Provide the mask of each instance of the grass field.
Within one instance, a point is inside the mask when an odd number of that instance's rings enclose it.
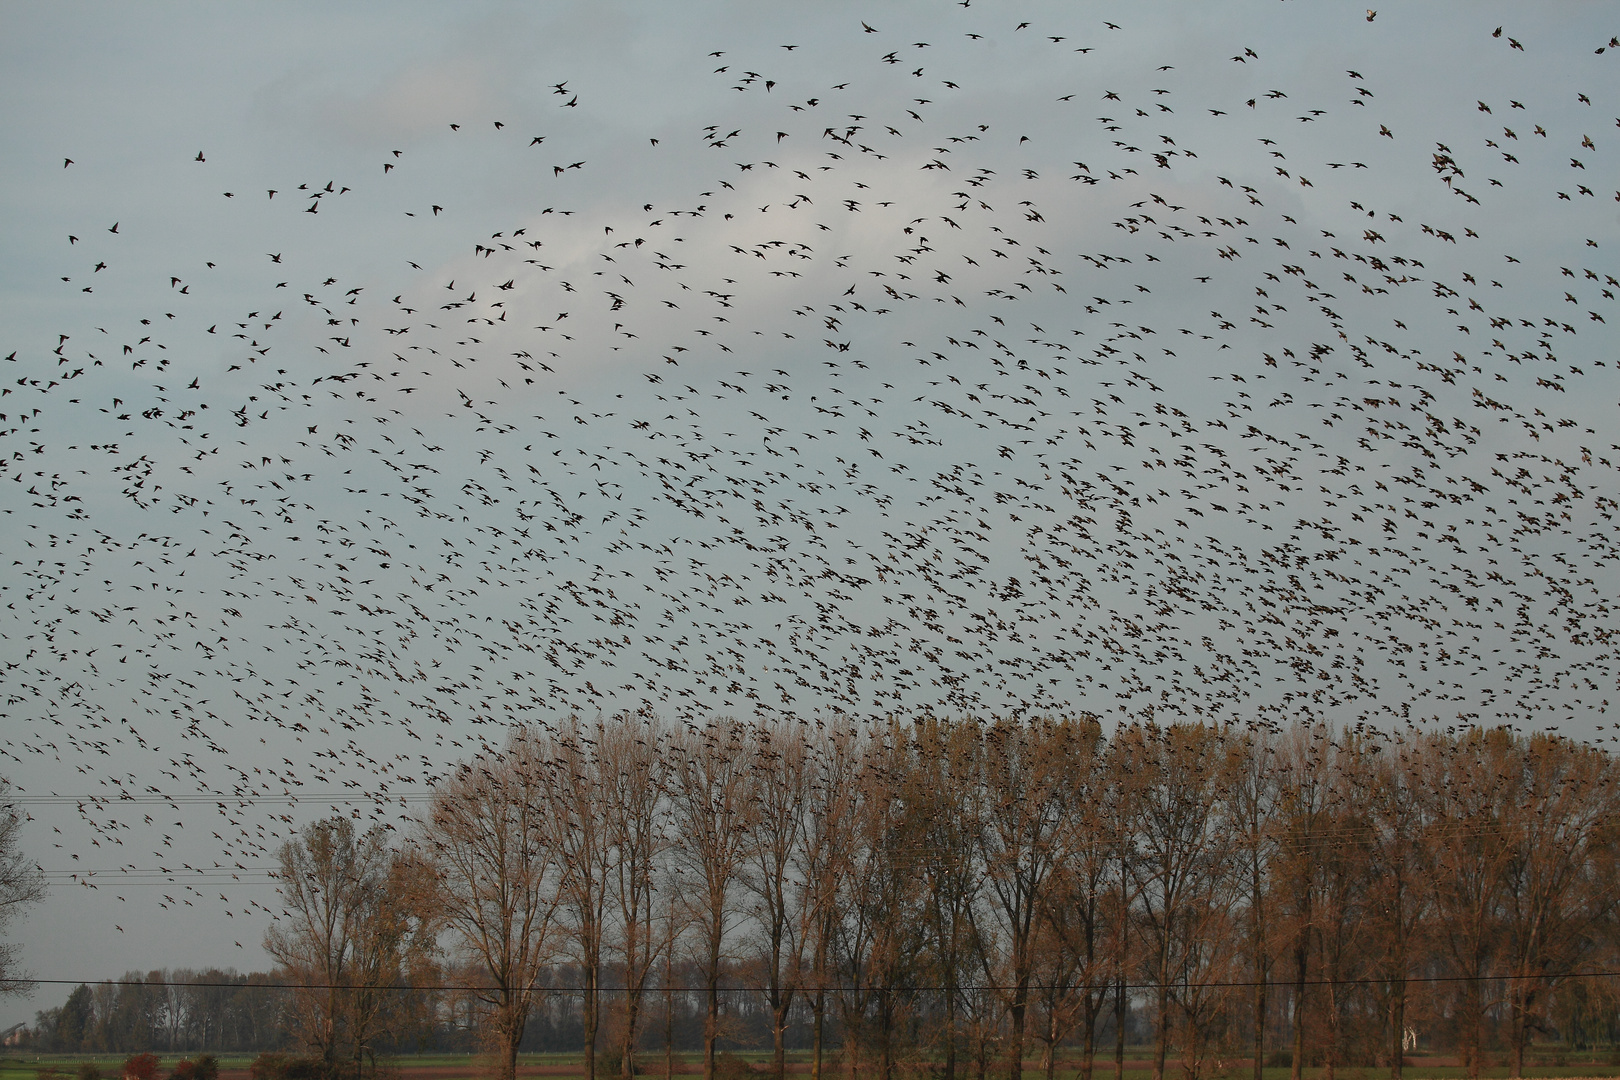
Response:
[[[0,1055],[0,1080],[73,1080],[81,1064],[94,1063],[109,1080],[116,1080],[126,1054],[22,1054]],[[388,1058],[387,1065],[403,1080],[468,1080],[485,1074],[483,1062],[473,1054],[408,1054]],[[1566,1080],[1620,1077],[1620,1065],[1607,1064],[1609,1053],[1562,1054],[1564,1064],[1541,1062],[1526,1067],[1524,1075],[1532,1080]],[[519,1077],[548,1078],[584,1077],[579,1054],[527,1054],[520,1056]],[[1468,1073],[1445,1058],[1409,1057],[1404,1072],[1405,1080],[1462,1080]],[[218,1055],[222,1080],[247,1080],[252,1055]],[[1125,1080],[1151,1080],[1151,1060],[1135,1052],[1125,1062]],[[1338,1068],[1335,1080],[1381,1080],[1389,1074],[1385,1068]],[[745,1062],[762,1077],[769,1069],[769,1052],[739,1052],[728,1056]],[[664,1056],[655,1050],[640,1057],[641,1076],[660,1077],[664,1072]],[[699,1054],[676,1055],[676,1075],[700,1075],[703,1067]],[[1217,1080],[1250,1080],[1252,1074],[1245,1060],[1215,1074]],[[810,1066],[808,1053],[789,1053],[789,1073],[808,1076]],[[1098,1057],[1094,1080],[1113,1080],[1112,1058]],[[1056,1080],[1077,1080],[1077,1063],[1060,1059]],[[1286,1066],[1265,1068],[1263,1080],[1289,1080],[1290,1070]],[[1504,1065],[1482,1070],[1482,1080],[1505,1080],[1510,1071]],[[828,1080],[847,1080],[847,1071],[829,1061],[823,1069]],[[158,1080],[163,1080],[170,1068],[186,1054],[163,1055]],[[1023,1080],[1044,1080],[1044,1073],[1028,1062]],[[897,1069],[906,1080],[918,1080],[926,1074],[913,1068]],[[1167,1064],[1167,1080],[1181,1080],[1179,1065]],[[1322,1080],[1322,1069],[1304,1069],[1305,1080]],[[958,1066],[961,1080],[971,1077],[970,1065]],[[996,1080],[1002,1080],[1004,1073],[995,1071]]]

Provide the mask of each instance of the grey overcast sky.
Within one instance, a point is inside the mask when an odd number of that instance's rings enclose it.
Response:
[[[1607,741],[1614,697],[1617,291],[1620,9],[1612,4],[1423,4],[1376,11],[1330,4],[592,3],[3,4],[0,40],[0,539],[0,739],[52,897],[15,929],[35,975],[76,981],[165,966],[258,968],[275,886],[265,873],[291,827],[337,808],[405,830],[434,776],[515,721],[650,705],[671,716],[1091,712],[1110,720],[1321,721],[1344,725],[1507,723]],[[66,996],[51,984],[0,1009],[5,1024]]]

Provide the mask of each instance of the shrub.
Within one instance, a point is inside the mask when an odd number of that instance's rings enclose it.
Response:
[[[336,1071],[318,1058],[302,1057],[276,1052],[262,1052],[250,1065],[251,1080],[328,1080]],[[216,1077],[218,1066],[208,1055]],[[200,1076],[192,1080],[204,1080]]]
[[[192,1064],[192,1077],[196,1080],[218,1080],[219,1072],[219,1064],[215,1055],[205,1053],[196,1057]]]
[[[121,1071],[123,1077],[135,1080],[153,1080],[159,1067],[159,1058],[155,1054],[148,1052],[130,1056],[123,1064]]]
[[[715,1080],[749,1080],[753,1070],[745,1060],[733,1054],[726,1053],[716,1055],[714,1072]]]
[[[79,1064],[76,1071],[76,1080],[102,1080],[102,1073],[98,1064],[91,1062]]]

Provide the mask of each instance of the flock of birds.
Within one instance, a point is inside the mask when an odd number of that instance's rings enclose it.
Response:
[[[7,571],[1,583],[6,767],[27,797],[71,803],[82,823],[56,839],[89,886],[159,863],[187,905],[214,891],[183,876],[260,868],[312,803],[354,799],[391,824],[415,812],[432,780],[518,722],[650,705],[671,718],[1092,714],[1116,720],[1605,725],[1616,682],[1616,299],[1613,80],[1563,98],[1513,79],[1520,38],[1474,26],[1463,46],[1500,68],[1498,100],[1414,103],[1371,61],[1312,88],[1270,86],[1282,68],[1264,47],[1211,45],[1198,65],[1126,50],[1127,28],[1097,19],[1048,28],[959,5],[924,39],[862,22],[837,42],[693,57],[732,97],[713,122],[602,141],[589,78],[558,80],[542,105],[550,130],[469,114],[424,149],[391,149],[345,178],[250,175],[206,148],[175,166],[211,193],[211,246],[159,275],[135,253],[144,209],[77,219],[63,237],[56,334],[6,343],[0,394]],[[417,160],[438,153],[500,162],[533,190],[530,209],[493,227]],[[973,82],[1016,46],[1058,76]],[[208,838],[184,842],[183,792],[204,793]],[[321,250],[351,227],[374,263]],[[858,72],[833,84],[821,74],[831,48]],[[1141,70],[1095,76],[1111,47]]]

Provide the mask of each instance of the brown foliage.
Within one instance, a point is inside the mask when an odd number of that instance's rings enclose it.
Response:
[[[442,789],[423,837],[460,950],[500,992],[483,991],[502,1047],[513,1047],[561,933],[586,982],[587,1061],[603,992],[620,1075],[630,1076],[645,994],[701,994],[707,1077],[718,1075],[727,999],[759,994],[778,1077],[793,1010],[809,1022],[813,1080],[822,1080],[824,1040],[837,1037],[843,1067],[887,1080],[929,1058],[948,1080],[965,1068],[981,1079],[995,1061],[1015,1076],[1036,1041],[1048,1077],[1064,1044],[1078,1047],[1081,1078],[1091,1080],[1097,1043],[1112,1025],[1117,1074],[1126,1035],[1150,1037],[1156,1077],[1176,1063],[1187,1080],[1230,1070],[1233,1058],[1338,1068],[1381,1065],[1397,1078],[1410,1040],[1456,1049],[1476,1074],[1497,1043],[1517,1070],[1533,1037],[1613,1007],[1581,972],[1614,956],[1619,842],[1613,764],[1606,754],[1556,737],[1485,728],[1453,732],[1138,724],[1107,732],[1093,718],[812,727],[718,721],[672,733],[646,713],[515,734],[506,752],[476,759]],[[523,949],[505,960],[479,945],[493,925]],[[500,922],[482,891],[520,900]],[[681,955],[702,985],[674,987]],[[454,859],[458,843],[487,856]]]

